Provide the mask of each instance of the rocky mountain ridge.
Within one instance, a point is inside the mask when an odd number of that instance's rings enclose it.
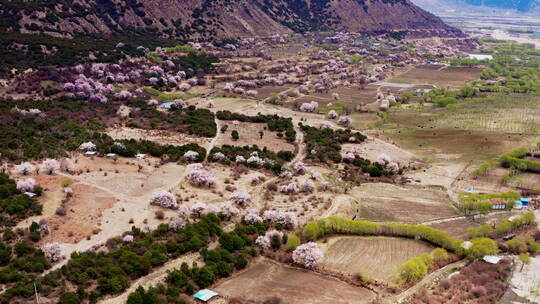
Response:
[[[460,36],[459,31],[446,25],[437,17],[421,9],[408,0],[189,0],[185,1],[171,0],[92,0],[88,1],[48,0],[33,0],[29,1],[14,0],[0,2],[0,31],[50,35],[57,37],[71,37],[79,35],[110,35],[128,32],[135,34],[152,34],[162,37],[178,39],[194,39],[211,40],[244,37],[259,36],[316,30],[344,30],[358,32],[397,31],[407,31],[415,35]]]

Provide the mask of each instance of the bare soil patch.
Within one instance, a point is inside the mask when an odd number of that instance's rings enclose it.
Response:
[[[92,235],[95,232],[99,232],[99,227],[104,210],[111,208],[118,200],[106,192],[93,187],[81,184],[76,184],[72,186],[74,193],[73,198],[67,202],[66,207],[67,212],[65,216],[54,215],[48,219],[51,232],[48,236],[43,239],[43,242],[51,242],[76,243],[85,238]]]
[[[252,262],[248,269],[230,278],[223,281],[212,287],[212,289],[228,297],[239,297],[257,300],[262,300],[272,296],[276,296],[281,298],[287,303],[293,304],[298,303],[308,303],[312,304],[325,303],[368,303],[374,298],[374,294],[370,291],[363,288],[351,286],[339,280],[321,275],[307,270],[290,267],[268,259],[262,258]]]
[[[397,146],[377,138],[368,137],[365,141],[359,144],[342,144],[342,155],[350,151],[357,151],[361,157],[368,159],[372,162],[377,161],[380,155],[385,154],[390,157],[393,161],[398,162],[401,166],[406,165],[412,162],[419,162],[420,160],[413,154],[398,147]]]
[[[358,209],[357,217],[363,219],[381,221],[396,221],[410,223],[419,223],[435,219],[447,217],[456,215],[445,190],[438,187],[423,187],[411,185],[398,185],[382,183],[369,183],[353,189],[349,194],[359,201],[360,205]]]
[[[244,146],[246,145],[251,146],[255,144],[262,148],[266,147],[270,150],[275,152],[283,150],[288,151],[294,151],[295,147],[293,144],[288,142],[283,138],[278,137],[276,132],[272,132],[267,129],[267,124],[263,123],[254,123],[240,122],[236,125],[229,121],[221,121],[221,125],[227,125],[228,127],[226,133],[219,132],[219,136],[215,146],[227,145],[240,146]],[[234,129],[239,133],[239,139],[235,141],[232,137],[231,134]],[[263,132],[262,140],[259,132]]]
[[[381,282],[391,284],[395,270],[403,263],[412,258],[424,253],[430,253],[434,247],[420,241],[396,238],[382,237],[337,236],[329,238],[326,243],[320,243],[321,247],[324,253],[323,267],[336,272],[352,275],[361,274]]]
[[[271,173],[268,173],[263,170],[257,171],[247,169],[247,167],[241,167],[244,169],[236,169],[232,167],[216,163],[209,163],[204,165],[204,168],[212,173],[216,180],[216,186],[213,188],[197,187],[190,184],[187,180],[183,180],[173,191],[179,199],[179,203],[189,206],[197,202],[202,202],[208,204],[215,204],[228,201],[232,193],[238,190],[247,192],[251,194],[253,200],[255,199],[253,191],[254,187],[251,183],[253,177],[263,177],[267,180],[272,177]]]
[[[267,98],[271,96],[273,93],[278,94],[282,92],[286,91],[293,87],[290,86],[265,86],[257,89],[258,93],[257,98],[262,100]]]

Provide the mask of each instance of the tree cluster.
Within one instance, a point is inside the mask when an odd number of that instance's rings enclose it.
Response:
[[[338,163],[342,161],[342,157],[340,153],[341,149],[341,144],[349,142],[351,137],[355,137],[355,142],[362,142],[368,137],[358,132],[353,132],[349,129],[345,130],[340,129],[338,130],[333,130],[329,128],[325,128],[321,129],[305,125],[301,125],[301,129],[305,134],[305,141],[307,145],[307,151],[311,151],[306,158],[323,162],[330,161]]]

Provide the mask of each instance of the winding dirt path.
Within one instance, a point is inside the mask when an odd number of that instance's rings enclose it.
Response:
[[[217,141],[219,138],[221,130],[220,120],[216,116],[214,120],[216,124],[216,134],[214,138],[210,141],[206,147],[207,153],[207,159],[208,159],[210,152],[215,146]]]

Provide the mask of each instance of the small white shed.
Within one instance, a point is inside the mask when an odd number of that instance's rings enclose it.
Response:
[[[219,294],[216,292],[208,289],[204,289],[199,291],[194,295],[195,299],[205,302],[207,302],[214,297],[218,296]]]

